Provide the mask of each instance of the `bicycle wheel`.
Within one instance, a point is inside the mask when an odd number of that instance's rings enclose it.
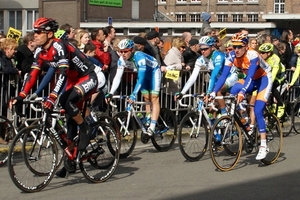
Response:
[[[294,131],[298,134],[300,134],[300,101],[298,101],[300,100],[296,101],[293,107],[291,117],[292,115],[292,123]]]
[[[192,161],[197,161],[201,159],[205,153],[207,149],[208,141],[208,123],[207,123],[205,118],[203,116],[201,121],[199,124],[199,114],[195,112],[191,112],[187,114],[186,114],[181,121],[179,128],[178,135],[178,141],[181,153],[188,160],[194,162]]]
[[[276,161],[279,156],[281,152],[282,146],[283,136],[279,120],[274,114],[268,113],[269,114],[265,114],[266,127],[267,131],[267,144],[269,149],[269,153],[267,155],[265,159],[261,160],[264,164],[268,165],[272,164]],[[258,144],[260,143],[259,141]]]
[[[159,117],[157,121],[155,133],[151,138],[151,140],[154,146],[157,150],[161,152],[168,151],[173,145],[176,139],[177,133],[177,125],[175,116],[171,110],[167,108],[161,108]]]
[[[57,148],[54,142],[50,142],[50,144],[42,139],[43,135],[39,125],[33,125],[24,128],[17,134],[13,140],[9,150],[8,157],[8,168],[9,174],[14,184],[21,190],[25,192],[37,192],[42,190],[49,184],[53,177],[56,169],[57,155]],[[33,131],[37,137],[34,141],[30,143],[28,139],[24,144],[23,138],[27,138]],[[53,135],[47,135],[50,141],[54,141]],[[40,173],[38,174],[32,171],[37,171]],[[27,164],[30,162],[30,165]]]
[[[117,113],[113,118],[116,122],[118,126],[119,129],[121,145],[120,156],[121,159],[126,158],[131,154],[135,147],[137,140],[137,129],[136,124],[133,118],[131,116],[128,122],[128,112],[119,112],[121,113]],[[128,123],[128,127],[127,124],[127,122]]]
[[[6,118],[7,117],[1,116],[0,117],[0,137],[8,144],[1,144],[0,147],[0,167],[4,165],[7,161],[8,155],[9,146],[14,137],[15,137],[16,133],[11,121]]]
[[[119,161],[120,151],[120,145],[119,141],[118,136],[114,128],[109,124],[105,122],[99,122],[92,124],[92,130],[94,130],[95,138],[91,139],[90,144],[87,148],[85,152],[82,156],[79,164],[81,171],[86,179],[92,182],[97,183],[103,182],[109,179],[113,174],[117,166]]]
[[[289,102],[284,102],[285,106],[285,109],[284,114],[280,119],[283,135],[285,137],[289,135],[293,130],[293,104]]]
[[[241,155],[242,149],[242,137],[241,130],[236,121],[235,120],[233,124],[230,116],[223,116],[216,120],[211,130],[209,144],[210,152],[212,160],[214,164],[219,170],[224,171],[228,171],[234,168],[238,162]],[[221,134],[221,141],[217,141],[214,133]]]

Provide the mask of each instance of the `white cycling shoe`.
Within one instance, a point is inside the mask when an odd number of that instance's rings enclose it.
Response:
[[[259,151],[256,157],[256,160],[261,160],[265,158],[269,152],[269,148],[268,147],[260,146],[259,149]]]

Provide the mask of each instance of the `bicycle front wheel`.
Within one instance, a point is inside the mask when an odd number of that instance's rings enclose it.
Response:
[[[300,101],[296,101],[293,107],[292,112],[292,124],[294,129],[297,134],[300,134]]]
[[[283,137],[279,119],[273,114],[269,113],[265,115],[266,127],[267,133],[266,131],[267,140],[267,144],[269,149],[269,153],[267,155],[265,159],[261,160],[264,164],[268,165],[272,164],[277,160],[280,155],[282,147]]]
[[[7,143],[8,144],[0,144],[0,167],[4,165],[7,161],[8,155],[9,146],[16,134],[15,130],[12,124],[12,122],[5,117],[4,116],[0,116],[0,136],[3,140],[3,141]]]
[[[120,151],[120,142],[117,134],[114,128],[109,124],[105,122],[101,121],[93,124],[92,123],[92,127],[94,138],[90,140],[90,144],[87,148],[85,152],[82,156],[79,164],[81,171],[86,179],[92,182],[97,183],[103,182],[109,179],[113,174],[117,167],[119,161]]]
[[[222,116],[217,120],[212,128],[210,135],[210,146],[209,144],[211,158],[214,164],[219,170],[224,171],[228,171],[234,168],[238,162],[241,155],[242,149],[242,137],[241,130],[236,121],[232,122],[231,116]],[[219,134],[221,135],[221,140],[214,135]]]
[[[159,117],[157,121],[155,134],[152,135],[151,140],[154,146],[157,150],[161,152],[168,151],[173,145],[176,139],[177,133],[177,126],[176,119],[174,114],[170,109],[166,108],[161,108]]]
[[[120,153],[120,157],[121,159],[126,158],[131,154],[135,147],[137,140],[137,128],[134,119],[130,116],[129,120],[131,120],[128,122],[128,112],[119,112],[121,113],[117,113],[113,118],[117,124],[118,130],[119,128],[118,133],[120,134],[121,148]]]
[[[197,161],[201,159],[205,153],[207,149],[208,141],[208,123],[207,123],[205,118],[202,118],[201,122],[199,124],[199,114],[195,112],[190,112],[184,116],[180,124],[178,134],[178,141],[181,153],[188,161]]]
[[[19,132],[13,140],[9,150],[8,157],[8,168],[9,174],[14,184],[21,190],[25,192],[37,192],[42,190],[49,184],[53,177],[56,169],[57,159],[57,148],[53,137],[49,133],[49,135],[41,133],[41,129],[40,125],[33,125],[26,127]],[[33,140],[29,140],[29,137],[33,134],[37,137]]]

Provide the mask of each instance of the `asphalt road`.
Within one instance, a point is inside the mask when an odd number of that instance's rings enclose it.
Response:
[[[114,175],[106,182],[99,184],[93,184],[86,181],[80,171],[66,179],[63,179],[55,177],[49,185],[43,190],[37,193],[23,193],[13,184],[8,174],[7,166],[0,168],[0,175],[1,179],[0,183],[1,199],[20,199],[24,200],[41,199],[45,200],[52,199],[104,199],[121,200],[160,199],[165,200],[170,199],[174,200],[189,199],[256,199],[300,199],[300,169],[299,160],[300,146],[298,143],[300,137],[292,133],[289,137],[284,138],[283,149],[278,161],[272,165],[266,166],[255,160],[256,153],[248,154],[244,152],[238,164],[232,171],[226,172],[217,171],[210,158],[209,151],[199,162],[187,162],[181,154],[177,144],[170,151],[162,153],[156,151],[152,144],[141,145],[137,146],[132,155],[126,159],[120,161],[119,165]]]

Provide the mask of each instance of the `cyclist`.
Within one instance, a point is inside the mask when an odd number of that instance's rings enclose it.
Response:
[[[258,52],[249,49],[248,44],[248,36],[241,33],[237,33],[232,36],[233,51],[229,52],[228,56],[226,58],[225,62],[224,69],[216,84],[214,91],[219,91],[223,85],[233,65],[245,73],[245,78],[241,79],[232,87],[230,91],[231,95],[237,95],[237,103],[240,103],[244,98],[246,93],[253,92],[251,91],[257,90],[257,94],[256,99],[254,106],[254,110],[259,131],[261,140],[261,145],[258,153],[255,160],[260,160],[265,158],[269,150],[267,146],[266,139],[266,126],[264,118],[263,111],[266,105],[272,86],[272,79],[271,68],[261,57]],[[211,98],[215,98],[212,95]]]
[[[118,69],[111,87],[110,92],[106,96],[106,102],[109,102],[119,85],[125,68],[138,72],[137,77],[137,82],[132,93],[129,97],[129,103],[135,103],[137,94],[140,90],[146,102],[152,102],[152,107],[151,120],[150,125],[147,130],[147,135],[152,136],[155,132],[155,128],[157,120],[159,116],[160,111],[159,96],[161,80],[161,72],[160,67],[156,59],[151,56],[140,51],[134,51],[134,42],[129,39],[123,39],[118,43],[119,53],[120,57],[118,61]],[[146,113],[150,113],[151,111],[150,106],[146,106]]]
[[[284,105],[280,95],[280,93],[277,88],[283,83],[286,77],[285,70],[285,66],[281,63],[280,59],[277,55],[273,53],[274,48],[273,44],[269,43],[263,43],[258,49],[262,58],[269,64],[272,69],[272,80],[273,84],[272,89],[272,96],[274,96],[277,101],[278,110],[277,117],[280,118],[283,116],[284,112],[285,105]],[[270,98],[270,106],[272,102],[272,98]]]
[[[212,70],[211,74],[208,87],[208,88],[206,93],[208,97],[213,90],[213,89],[217,80],[220,75],[224,65],[225,61],[225,54],[215,48],[215,39],[210,36],[204,36],[199,39],[200,50],[202,54],[197,60],[195,64],[195,67],[190,78],[188,80],[184,86],[181,92],[175,93],[174,99],[181,99],[182,97],[195,82],[202,67],[206,70]],[[226,91],[226,89],[231,87],[238,79],[234,69],[233,69],[229,75],[224,86],[223,90],[219,91]],[[218,100],[219,107],[222,115],[227,113],[224,100]]]
[[[66,90],[60,97],[61,106],[66,110],[68,136],[71,140],[77,136],[77,126],[79,126],[79,139],[78,150],[83,151],[89,143],[91,134],[89,128],[80,113],[80,109],[77,105],[95,92],[98,86],[98,79],[94,70],[95,66],[89,61],[85,55],[67,41],[55,38],[54,35],[58,28],[58,24],[53,18],[39,18],[34,23],[34,35],[36,43],[40,47],[36,50],[31,72],[24,84],[19,94],[15,99],[13,103],[21,102],[29,93],[31,88],[34,86],[39,75],[43,70],[43,66],[50,66],[58,70],[59,75],[54,88],[49,95],[47,99],[44,103],[44,107],[51,110],[58,96],[64,89],[66,84]],[[66,168],[64,168],[56,174],[59,176],[65,176],[66,172]],[[72,151],[74,147],[74,143],[69,145],[69,150]]]

